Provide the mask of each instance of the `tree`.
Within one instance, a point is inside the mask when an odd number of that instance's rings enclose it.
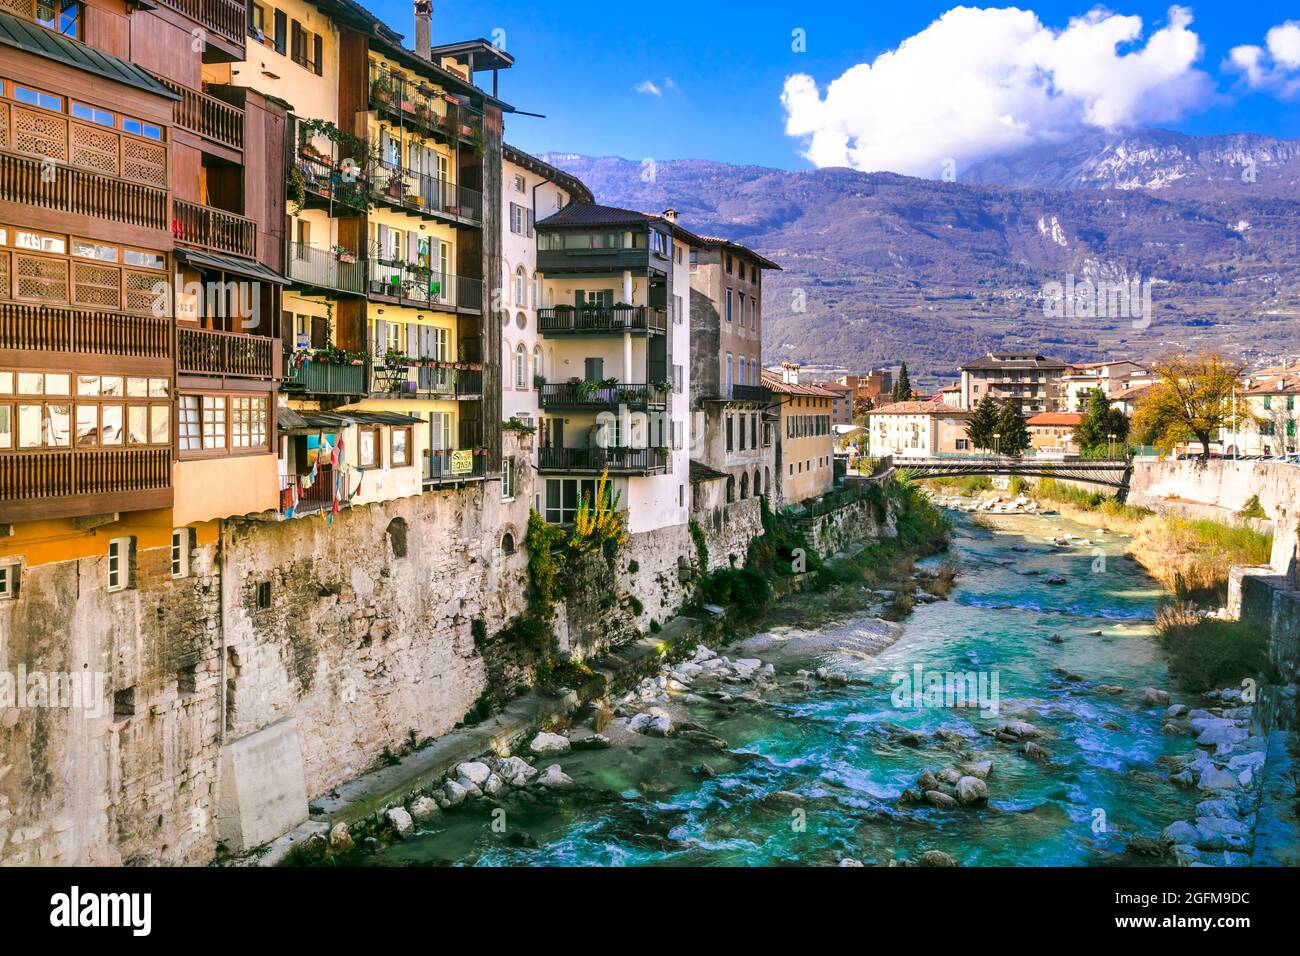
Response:
[[[993,449],[993,434],[997,430],[999,411],[996,401],[989,395],[985,395],[978,404],[966,427],[966,434],[975,448],[989,450]]]
[[[1224,361],[1218,354],[1189,355],[1183,354],[1155,363],[1153,369],[1156,380],[1138,406],[1132,428],[1164,453],[1168,453],[1181,444],[1195,442],[1201,444],[1200,460],[1209,461],[1211,443],[1225,431],[1255,421],[1245,402],[1240,402],[1234,414],[1233,396],[1241,368]]]
[[[996,431],[997,432],[996,449],[1002,454],[1019,457],[1032,445],[1030,434],[1016,402],[1011,399],[1003,403],[998,415]]]
[[[893,402],[904,402],[912,399],[913,395],[910,379],[906,362],[901,363],[899,374],[893,388],[892,397]]]
[[[1130,422],[1120,409],[1113,408],[1101,389],[1092,389],[1082,421],[1074,430],[1073,437],[1083,455],[1092,455],[1103,449],[1109,452],[1113,442],[1125,443],[1128,437]]]
[[[869,424],[869,414],[875,409],[875,402],[869,397],[859,399],[855,400],[853,408],[853,424],[865,427]]]

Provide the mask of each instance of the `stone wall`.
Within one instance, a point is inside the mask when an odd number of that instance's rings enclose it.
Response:
[[[898,536],[894,517],[884,503],[865,498],[845,505],[825,515],[798,519],[796,523],[808,544],[823,558],[849,550],[854,543]]]
[[[1220,520],[1233,517],[1257,494],[1268,519],[1276,519],[1280,512],[1300,512],[1300,466],[1256,461],[1213,460],[1209,462],[1138,459],[1134,464],[1127,501],[1131,504],[1163,512],[1170,511],[1216,517]]]

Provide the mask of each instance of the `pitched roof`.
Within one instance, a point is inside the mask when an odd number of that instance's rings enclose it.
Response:
[[[961,370],[1029,369],[1062,370],[1069,367],[1068,363],[1040,355],[1025,353],[989,353],[984,357],[961,365]]]
[[[0,12],[0,45],[8,46],[113,80],[173,100],[179,100],[180,96],[167,88],[144,70],[128,61],[61,35],[7,13]]]
[[[971,410],[962,409],[933,401],[906,401],[886,405],[868,412],[868,415],[934,415],[957,416],[965,417],[973,414]]]
[[[1258,385],[1243,392],[1244,395],[1254,397],[1273,395],[1293,395],[1300,394],[1300,371],[1286,375],[1279,375],[1261,381]]]
[[[726,479],[728,475],[698,460],[690,459],[689,464],[689,480],[693,483]]]
[[[837,397],[836,394],[816,385],[806,384],[793,384],[785,383],[779,375],[764,370],[762,374],[762,384],[776,393],[802,397],[809,397],[833,400]]]
[[[780,265],[740,243],[722,237],[710,236],[700,236],[704,246],[712,248],[724,248],[751,259],[762,268],[783,271]]]
[[[691,244],[699,246],[704,245],[704,240],[694,233],[660,215],[647,214],[638,211],[586,202],[575,202],[534,225],[539,229],[560,228],[646,226],[652,225],[669,232]]]
[[[575,203],[594,203],[594,197],[589,188],[575,176],[505,142],[503,146],[503,155],[506,160],[540,175],[556,183],[566,189],[571,195],[571,201]]]
[[[1071,427],[1078,426],[1083,421],[1083,415],[1079,413],[1042,413],[1033,416],[1026,420],[1026,425],[1032,427],[1036,426],[1043,427]]]

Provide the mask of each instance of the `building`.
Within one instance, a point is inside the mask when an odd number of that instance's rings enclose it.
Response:
[[[853,425],[853,410],[855,402],[855,389],[848,385],[835,381],[820,381],[812,383],[834,395],[833,412],[833,425]]]
[[[962,388],[960,384],[954,384],[943,388],[939,393],[939,401],[946,406],[957,408],[962,408]]]
[[[287,271],[291,283],[283,301],[287,362],[283,393],[298,418],[281,430],[282,509],[294,515],[494,477],[500,473],[501,329],[486,292],[502,285],[501,231],[502,115],[511,108],[476,84],[475,73],[490,69],[493,89],[514,60],[485,40],[432,47],[429,3],[415,4],[415,49],[351,0],[282,0],[277,6],[254,4],[254,56],[234,73],[256,67],[258,87],[295,105],[289,141]]]
[[[1131,384],[1148,384],[1152,381],[1150,371],[1140,364],[1126,360],[1072,365],[1061,378],[1064,408],[1066,412],[1085,412],[1092,393],[1098,389],[1107,395],[1124,389]]]
[[[1066,455],[1078,453],[1074,438],[1074,430],[1083,422],[1083,414],[1076,412],[1054,412],[1035,415],[1026,420],[1026,425],[1031,441],[1031,447],[1038,451],[1047,451],[1058,452]]]
[[[1226,434],[1223,442],[1225,454],[1247,456],[1276,456],[1296,454],[1300,449],[1300,440],[1297,436],[1300,419],[1300,370],[1284,366],[1250,374],[1242,381],[1242,390],[1238,396],[1238,411],[1248,410],[1252,421]]]
[[[1065,401],[1062,386],[1062,378],[1069,366],[1061,361],[1030,353],[989,353],[983,358],[961,366],[961,408],[972,409],[987,395],[999,402],[1014,401],[1022,414],[1062,410]]]
[[[775,396],[762,380],[762,272],[780,268],[777,264],[742,245],[715,237],[699,237],[697,246],[690,250],[690,394],[692,459],[704,468],[695,472],[704,475],[705,469],[725,475],[725,501],[773,494],[778,420]]]
[[[543,304],[542,278],[537,268],[537,245],[536,222],[564,209],[570,202],[593,203],[591,192],[577,178],[507,144],[504,148],[504,167],[502,179],[502,274],[509,279],[501,297],[503,418],[513,418],[535,425],[540,415],[539,401],[548,368],[543,340],[538,330],[538,310]]]
[[[785,362],[780,376],[767,371],[763,372],[763,382],[774,394],[779,402],[775,467],[776,483],[775,498],[782,505],[787,506],[820,496],[831,490],[834,484],[834,433],[832,425],[834,394],[814,385],[799,384],[799,365]]]
[[[1118,408],[1131,419],[1136,412],[1140,403],[1151,391],[1153,384],[1139,379],[1131,379],[1120,384],[1118,388],[1108,393],[1107,397],[1113,407]]]
[[[965,431],[973,412],[936,402],[910,401],[889,404],[868,413],[868,454],[874,457],[917,458],[930,458],[942,455],[969,453],[975,450]]]
[[[280,312],[283,279],[283,146],[288,118],[283,107],[254,88],[228,82],[231,64],[245,59],[246,16],[242,7],[162,2],[157,4],[65,3],[56,18],[47,4],[10,4],[0,18],[0,247],[0,393],[0,523],[7,532],[0,543],[10,585],[26,566],[95,558],[107,591],[130,590],[139,569],[162,561],[176,578],[187,575],[192,547],[215,539],[220,519],[276,507],[275,393],[282,370]]]
[[[591,495],[602,473],[608,472],[632,533],[687,523],[691,506],[686,432],[690,386],[690,329],[686,308],[690,293],[689,254],[700,240],[676,224],[674,215],[653,215],[586,202],[573,202],[535,224],[541,299],[537,328],[544,342],[543,378],[539,382],[539,512],[552,523],[569,523],[584,495]]]
[[[879,405],[893,393],[893,372],[889,370],[874,370],[864,374],[840,375],[836,380],[838,384],[846,386],[854,390],[854,403],[869,402]]]

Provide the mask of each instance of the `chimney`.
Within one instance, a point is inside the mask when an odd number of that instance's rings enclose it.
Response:
[[[786,362],[782,364],[782,381],[784,384],[797,385],[799,381],[800,364],[796,363]]]
[[[414,5],[415,29],[415,47],[417,55],[421,58],[427,60],[431,60],[431,26],[432,4],[431,0],[415,0]]]
[[[662,218],[668,222],[675,225],[678,219],[678,210],[670,208],[663,211]]]

